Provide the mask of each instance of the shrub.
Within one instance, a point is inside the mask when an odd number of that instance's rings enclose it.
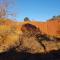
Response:
[[[25,16],[24,21],[30,21],[30,20],[27,16],[26,18]]]

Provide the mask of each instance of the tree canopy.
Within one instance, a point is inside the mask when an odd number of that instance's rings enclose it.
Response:
[[[24,21],[30,21],[30,20],[27,16],[26,18],[25,16]]]

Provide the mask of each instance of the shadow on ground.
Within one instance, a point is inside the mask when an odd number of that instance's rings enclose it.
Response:
[[[18,53],[15,51],[11,50],[11,51],[4,53],[0,54],[0,60],[60,60],[60,50],[56,51],[51,51],[50,53],[44,54],[33,54],[24,52]]]

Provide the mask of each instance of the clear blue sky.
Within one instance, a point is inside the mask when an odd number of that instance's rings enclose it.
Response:
[[[60,15],[60,0],[16,0],[16,6],[17,10],[16,8],[17,16],[17,20],[23,20],[25,16],[26,18],[26,16],[29,17],[30,19],[34,19],[40,21],[44,21],[50,18],[55,15]]]
[[[60,15],[60,0],[15,0],[16,2],[15,9],[17,14],[16,19],[19,21],[23,21],[24,17],[29,17],[31,20],[44,21],[52,17],[52,16],[59,15]]]

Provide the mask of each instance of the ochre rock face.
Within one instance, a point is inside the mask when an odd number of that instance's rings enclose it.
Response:
[[[60,20],[53,20],[51,21],[44,22],[40,22],[32,21],[19,23],[22,25],[17,26],[17,30],[21,30],[21,28],[23,24],[29,23],[36,26],[38,28],[39,28],[42,33],[45,34],[53,36],[60,36]]]
[[[57,21],[50,21],[43,23],[39,24],[39,27],[42,32],[46,34],[54,36],[55,34],[55,36],[60,35],[60,31],[59,33],[60,29],[60,21],[56,20]]]
[[[40,31],[44,34],[50,35],[53,36],[60,36],[60,20],[54,19],[56,20],[46,21],[48,22],[43,22],[31,21],[18,22],[16,22],[8,20],[5,22],[4,23],[0,22],[0,32],[3,28],[9,29],[10,27],[15,26],[17,31],[21,31],[21,28],[23,24],[29,23],[36,26],[38,28],[39,28]],[[0,20],[2,20],[1,18]],[[2,29],[1,28],[2,26]],[[8,28],[6,28],[6,27],[7,27]]]

